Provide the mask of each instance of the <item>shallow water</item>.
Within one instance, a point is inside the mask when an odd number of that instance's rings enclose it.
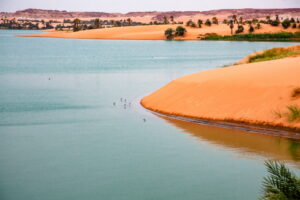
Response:
[[[287,46],[295,43],[247,42],[205,42],[193,41],[177,42],[155,41],[111,41],[13,37],[17,34],[28,33],[38,33],[33,31],[14,31],[0,30],[0,195],[0,199],[42,199],[65,199],[130,199],[189,199],[256,199],[260,194],[260,184],[266,173],[263,161],[267,159],[278,159],[287,162],[298,175],[300,171],[300,143],[291,140],[233,130],[198,125],[159,117],[143,109],[138,103],[141,97],[159,88],[175,78],[191,73],[211,69],[232,63],[254,51],[279,46]]]

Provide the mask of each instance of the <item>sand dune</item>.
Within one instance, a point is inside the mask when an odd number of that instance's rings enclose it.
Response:
[[[151,110],[167,114],[204,119],[217,120],[227,120],[246,123],[288,128],[300,131],[300,120],[288,121],[288,111],[287,106],[296,105],[300,108],[300,94],[292,98],[292,94],[295,89],[300,87],[300,57],[291,57],[282,59],[248,64],[244,64],[197,73],[186,76],[176,79],[157,91],[142,99],[141,104],[145,107]]]
[[[108,28],[89,30],[75,32],[57,31],[53,31],[45,33],[30,35],[19,35],[25,37],[41,37],[60,38],[93,39],[121,39],[128,40],[165,40],[164,32],[167,28],[171,28],[176,29],[177,25],[148,25],[146,26],[136,26],[122,27]],[[187,31],[186,35],[183,37],[178,37],[174,39],[178,40],[198,40],[199,35],[202,35],[208,33],[216,33],[220,35],[230,35],[230,29],[227,25],[222,24],[218,25],[212,25],[211,27],[203,26],[203,28],[196,28],[186,27]],[[299,30],[290,28],[288,29],[284,29],[281,27],[275,27],[268,25],[262,25],[261,29],[255,31],[255,33],[271,33],[284,31],[293,32]],[[244,26],[247,33],[248,27]],[[235,30],[237,27],[235,24]]]

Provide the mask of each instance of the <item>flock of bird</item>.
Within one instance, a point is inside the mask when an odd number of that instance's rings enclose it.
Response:
[[[120,102],[123,104],[123,108],[126,109],[128,106],[130,109],[131,105],[131,102],[128,102],[126,98],[120,98]],[[116,106],[116,102],[113,102],[113,106]],[[146,122],[146,120],[147,119],[143,118],[143,122]],[[50,76],[48,79],[49,80],[51,80]]]
[[[126,98],[120,98],[120,101],[122,105],[123,103],[123,107],[125,110],[128,106],[129,109],[131,106],[131,102],[128,102]],[[113,106],[116,106],[116,102],[113,102]],[[143,122],[146,122],[146,120],[147,119],[143,118]]]

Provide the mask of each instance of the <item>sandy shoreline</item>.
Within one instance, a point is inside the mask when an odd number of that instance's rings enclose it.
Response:
[[[40,34],[24,35],[16,35],[23,37],[36,37],[59,38],[82,39],[101,39],[124,40],[165,40],[164,31],[169,28],[176,29],[176,27],[181,25],[147,25],[143,26],[137,26],[119,27],[87,30],[75,32],[58,31],[44,32]],[[199,40],[199,36],[209,33],[215,33],[222,36],[231,34],[231,30],[227,25],[223,24],[218,25],[213,25],[209,27],[204,25],[203,24],[203,28],[197,28],[185,27],[187,31],[186,35],[183,37],[176,37],[175,40]],[[293,28],[284,29],[280,26],[276,27],[264,24],[261,29],[256,29],[254,33],[275,33],[284,31],[287,32],[295,32],[299,29],[291,29]],[[247,33],[248,28],[245,24],[245,33]],[[238,27],[235,25],[235,29]]]
[[[189,75],[176,79],[160,89],[142,99],[141,104],[146,108],[153,111],[169,115],[198,119],[235,122],[277,128],[286,129],[300,132],[300,120],[288,121],[288,106],[294,105],[300,107],[300,97],[293,98],[291,95],[295,88],[300,87],[300,57],[293,57],[256,63],[244,64],[197,73]]]

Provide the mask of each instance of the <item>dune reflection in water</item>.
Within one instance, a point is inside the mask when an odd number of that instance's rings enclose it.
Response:
[[[174,119],[162,116],[158,116],[173,125],[174,125],[185,132],[203,141],[205,141],[221,147],[228,150],[233,150],[241,155],[246,156],[251,156],[256,155],[261,156],[266,159],[272,159],[284,161],[287,161],[294,165],[295,167],[300,168],[300,141],[284,138],[274,136],[251,133],[244,131],[210,126],[198,124],[193,123]]]

